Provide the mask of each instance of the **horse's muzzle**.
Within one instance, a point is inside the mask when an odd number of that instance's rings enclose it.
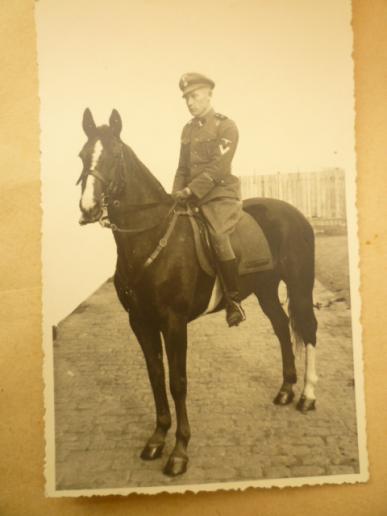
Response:
[[[85,218],[84,214],[81,214],[79,221],[80,226],[81,225],[85,225],[89,223],[89,220]]]
[[[97,222],[100,218],[101,214],[101,211],[99,211],[96,216],[92,217],[88,217],[82,212],[80,217],[79,222],[80,225],[84,225],[93,223]]]

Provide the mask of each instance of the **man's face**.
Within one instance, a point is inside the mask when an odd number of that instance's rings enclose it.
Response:
[[[188,94],[185,98],[187,106],[191,114],[195,117],[200,117],[206,114],[210,110],[211,106],[211,96],[212,92],[210,88],[205,87],[199,88]]]

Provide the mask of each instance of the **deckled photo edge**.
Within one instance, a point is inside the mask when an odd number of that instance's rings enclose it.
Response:
[[[353,354],[354,358],[356,411],[358,438],[359,464],[359,473],[342,475],[327,475],[316,477],[303,477],[232,482],[226,482],[186,485],[166,485],[150,487],[137,487],[129,488],[62,490],[56,489],[55,474],[55,432],[54,409],[53,337],[52,333],[54,322],[47,319],[45,307],[49,301],[45,276],[45,248],[46,242],[44,232],[45,184],[41,173],[41,207],[43,215],[42,231],[43,307],[42,321],[44,358],[43,365],[44,395],[44,411],[45,461],[44,474],[46,482],[46,496],[53,497],[68,497],[118,495],[141,494],[176,493],[227,490],[244,490],[249,488],[294,487],[310,486],[328,484],[340,484],[366,482],[369,478],[369,470],[366,437],[366,419],[364,385],[364,368],[361,319],[360,272],[359,266],[360,262],[358,224],[357,195],[357,179],[356,154],[354,149],[353,162],[355,174],[351,174],[346,169],[345,176],[347,223],[347,229],[349,252],[351,311]],[[37,11],[35,6],[35,22],[38,28],[39,23]],[[39,65],[39,30],[37,30],[38,52],[38,67]],[[40,161],[42,172],[44,157],[42,152]],[[42,128],[40,138],[40,144],[42,149]],[[40,114],[42,109],[42,101],[40,97]]]

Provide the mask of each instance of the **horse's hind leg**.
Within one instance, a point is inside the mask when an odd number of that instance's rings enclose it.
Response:
[[[156,427],[153,433],[147,442],[141,454],[141,458],[145,460],[152,460],[161,456],[165,441],[166,435],[171,425],[171,416],[166,391],[161,338],[159,330],[148,321],[141,320],[131,313],[130,316],[130,324],[139,342],[145,357],[148,373],[154,397],[156,410]]]
[[[282,307],[278,295],[278,280],[274,280],[265,285],[255,292],[263,311],[271,322],[274,331],[280,342],[283,368],[283,382],[281,387],[273,402],[279,405],[285,405],[291,402],[294,397],[293,386],[297,380],[296,369],[289,328],[289,319]]]
[[[316,372],[316,339],[317,323],[313,309],[313,305],[312,288],[308,288],[300,282],[288,288],[289,294],[289,308],[292,326],[296,335],[304,344],[306,349],[305,360],[305,371],[303,392],[297,405],[297,409],[304,413],[309,411],[315,409],[315,388],[318,378]]]

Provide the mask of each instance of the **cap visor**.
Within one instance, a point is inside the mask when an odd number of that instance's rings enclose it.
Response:
[[[196,90],[202,88],[207,88],[212,90],[213,88],[213,86],[211,84],[207,83],[196,83],[198,84],[193,84],[187,87],[184,91],[182,96],[183,98],[187,96],[190,92],[191,93]]]

